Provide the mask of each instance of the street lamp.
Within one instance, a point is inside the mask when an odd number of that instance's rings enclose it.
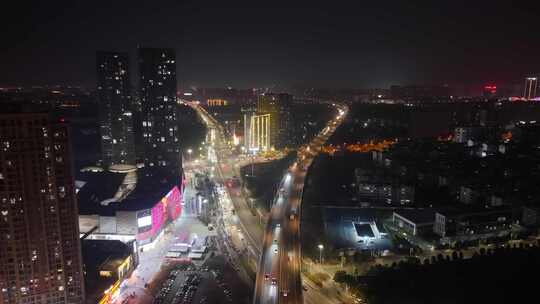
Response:
[[[190,148],[188,149],[186,150],[188,151],[186,151],[188,155],[188,158],[191,162],[191,156],[193,152],[194,151]]]
[[[254,147],[249,149],[252,152],[251,157],[251,175],[252,179],[254,175],[254,159],[255,155],[259,150],[259,148],[258,147]]]
[[[322,252],[324,248],[324,247],[321,243],[320,245],[319,243],[318,248],[320,252],[320,257],[319,261],[320,259],[320,264],[322,264]]]

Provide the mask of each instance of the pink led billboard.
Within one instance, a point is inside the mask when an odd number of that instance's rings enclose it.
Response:
[[[152,208],[149,216],[151,217],[151,229],[145,229],[145,227],[139,227],[139,232],[137,235],[137,240],[146,240],[155,237],[161,230],[165,224],[179,217],[181,213],[181,201],[182,195],[178,187],[176,185],[168,192],[166,196],[156,203]],[[140,219],[139,219],[140,224],[148,222]]]

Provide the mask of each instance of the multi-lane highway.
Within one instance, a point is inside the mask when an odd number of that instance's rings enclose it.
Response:
[[[299,149],[297,161],[291,166],[281,181],[281,186],[276,195],[265,231],[257,275],[254,294],[254,304],[283,303],[303,303],[301,275],[300,220],[301,201],[306,173],[314,158],[319,152],[322,146],[344,119],[348,110],[346,106],[333,104],[338,113],[335,118],[328,122],[327,126],[306,147]]]
[[[247,218],[254,222],[254,217],[244,217],[239,221],[248,240],[250,251],[259,258],[254,295],[254,303],[303,303],[301,275],[300,220],[301,201],[306,174],[314,158],[345,117],[348,111],[347,106],[332,104],[338,110],[335,118],[328,122],[326,127],[307,145],[298,150],[297,159],[282,179],[279,189],[276,193],[274,201],[266,227],[259,239],[258,227],[257,223],[244,223]],[[222,179],[226,176],[231,175],[233,165],[230,161],[230,152],[226,148],[224,142],[224,133],[220,124],[200,106],[196,104],[190,104],[201,116],[212,130],[215,144],[213,144],[215,161],[219,163],[217,167]],[[257,242],[262,238],[262,244]],[[247,224],[250,229],[245,229]]]

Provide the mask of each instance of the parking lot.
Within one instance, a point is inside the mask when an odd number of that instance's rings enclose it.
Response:
[[[166,303],[192,303],[195,295],[197,292],[202,282],[204,277],[204,281],[208,281],[207,274],[199,271],[198,272],[195,266],[187,264],[183,264],[170,272],[168,278],[163,284],[161,289],[153,302],[157,304]]]
[[[155,297],[154,303],[159,304],[188,304],[188,303],[201,304],[249,303],[250,295],[249,289],[242,282],[238,277],[233,268],[227,263],[223,257],[215,257],[207,260],[204,265],[198,266],[190,262],[181,263],[177,265],[171,270],[161,286]]]

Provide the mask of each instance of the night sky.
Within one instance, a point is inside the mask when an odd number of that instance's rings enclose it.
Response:
[[[288,87],[387,87],[392,84],[433,83],[467,84],[520,82],[523,77],[540,71],[540,56],[539,7],[507,1],[424,1],[429,4],[419,5],[414,1],[254,1],[128,1],[120,0],[98,1],[22,1],[13,8],[3,7],[0,13],[2,33],[0,53],[0,85],[27,85],[60,84],[95,86],[95,51],[100,50],[135,51],[137,45],[156,47],[173,47],[177,49],[178,79],[181,86]]]

